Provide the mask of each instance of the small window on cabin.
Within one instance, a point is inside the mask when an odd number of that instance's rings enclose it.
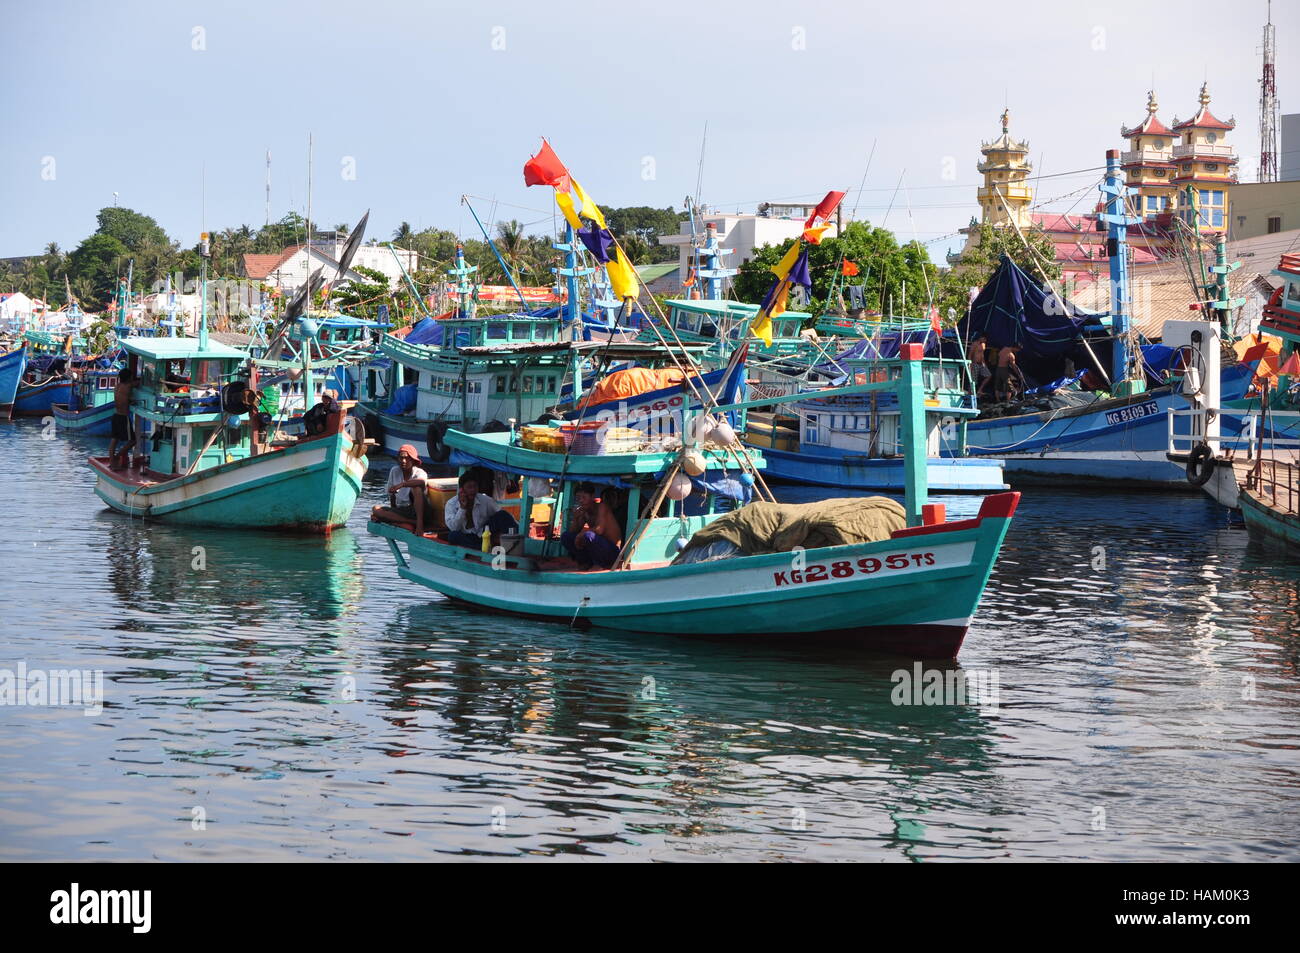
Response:
[[[1271,234],[1281,232],[1281,216],[1270,216],[1267,220],[1266,233]]]
[[[547,377],[547,389],[548,393],[552,394],[556,393],[556,386],[557,382],[554,376]]]
[[[107,389],[108,384],[107,382],[107,378],[100,378],[98,382],[98,389],[102,390]]]
[[[523,393],[528,394],[533,393],[534,385],[534,377],[531,375],[525,375],[523,378]]]

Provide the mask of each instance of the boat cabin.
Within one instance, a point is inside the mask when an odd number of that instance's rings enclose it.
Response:
[[[242,377],[247,354],[237,349],[211,340],[203,348],[198,339],[178,337],[128,338],[120,342],[140,382],[133,392],[132,405],[139,433],[146,438],[150,470],[163,474],[188,472],[216,466],[253,455],[247,417],[225,414],[221,406],[222,387]]]
[[[513,568],[573,570],[560,539],[569,527],[577,504],[578,487],[585,482],[594,485],[611,508],[623,532],[622,557],[630,569],[669,563],[679,551],[679,540],[686,539],[717,516],[741,506],[749,497],[736,454],[745,451],[714,447],[701,447],[707,469],[695,482],[692,494],[679,501],[659,492],[661,479],[672,467],[680,451],[632,450],[625,452],[592,454],[562,452],[563,443],[527,442],[552,449],[527,448],[521,432],[470,434],[452,430],[444,438],[452,450],[451,462],[462,472],[485,470],[518,478],[518,496],[497,496],[497,501],[521,527],[517,538],[498,540]],[[760,452],[748,451],[750,466],[756,470],[765,466]],[[660,496],[657,514],[643,513]],[[492,559],[491,553],[473,558]],[[711,492],[700,491],[707,482]]]

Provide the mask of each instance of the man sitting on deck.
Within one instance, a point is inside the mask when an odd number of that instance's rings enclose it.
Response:
[[[425,488],[428,477],[426,472],[417,466],[420,456],[413,445],[405,444],[400,447],[398,454],[398,465],[391,468],[386,487],[389,497],[389,507],[375,506],[372,510],[371,520],[398,525],[413,525],[417,535],[423,535],[428,503]]]
[[[513,533],[518,531],[518,524],[510,514],[501,509],[500,505],[490,496],[479,492],[478,480],[472,472],[466,472],[459,478],[457,495],[446,503],[444,509],[444,521],[449,531],[448,541],[455,545],[478,549],[482,547],[482,535],[486,529],[494,539],[502,533]]]
[[[137,383],[134,373],[130,367],[126,367],[119,374],[118,382],[114,388],[114,414],[111,421],[111,439],[109,449],[109,468],[114,469],[128,469],[131,446],[135,442],[131,418],[131,394]]]
[[[622,529],[609,504],[602,498],[597,498],[595,486],[587,481],[579,484],[575,491],[576,501],[569,530],[562,534],[561,541],[568,554],[584,569],[612,567],[617,559],[622,546]]]

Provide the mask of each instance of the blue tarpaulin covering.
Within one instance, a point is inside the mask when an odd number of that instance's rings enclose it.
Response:
[[[965,342],[982,333],[987,335],[989,344],[995,347],[1021,345],[1027,354],[1037,357],[1052,357],[1064,355],[1071,351],[1080,339],[1084,325],[1096,321],[1098,316],[1045,289],[1004,255],[998,268],[976,298],[969,313],[958,325],[958,336]]]
[[[405,338],[408,343],[427,346],[440,346],[443,342],[444,327],[438,321],[432,318],[425,318],[412,327]]]
[[[394,392],[392,401],[385,411],[386,413],[396,415],[406,414],[415,408],[417,397],[417,383],[413,383],[397,388]]]

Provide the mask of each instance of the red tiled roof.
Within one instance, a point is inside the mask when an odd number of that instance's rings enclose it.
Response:
[[[243,256],[244,271],[247,277],[260,280],[266,277],[304,246],[294,245],[286,248],[277,254],[256,254],[250,253]]]
[[[1189,120],[1175,124],[1174,129],[1179,130],[1187,128],[1208,128],[1226,130],[1231,130],[1235,128],[1235,120],[1226,123],[1218,119],[1210,113],[1207,106],[1202,106],[1196,115]]]
[[[1146,119],[1136,127],[1130,129],[1126,127],[1121,129],[1121,135],[1125,138],[1132,138],[1139,135],[1158,135],[1174,137],[1175,133],[1167,127],[1152,113],[1148,113]]]

